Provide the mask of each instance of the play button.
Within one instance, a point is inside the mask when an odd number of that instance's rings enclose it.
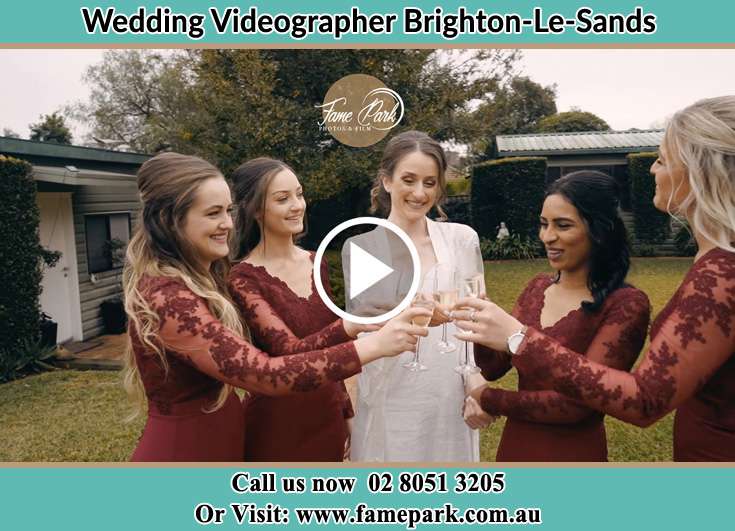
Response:
[[[410,304],[418,289],[420,278],[420,263],[418,253],[415,246],[406,233],[394,224],[384,219],[371,217],[362,217],[349,220],[332,229],[321,242],[315,255],[314,280],[317,292],[325,304],[336,314],[349,321],[365,324],[381,323],[397,315]],[[319,267],[329,244],[340,234],[348,229],[351,236],[342,245],[342,277],[344,281],[345,295],[344,307],[338,306],[328,295],[323,285]]]
[[[349,242],[349,253],[351,257],[350,266],[350,277],[352,281],[349,288],[349,297],[353,299],[392,273],[394,269],[385,264],[364,250],[353,242]]]

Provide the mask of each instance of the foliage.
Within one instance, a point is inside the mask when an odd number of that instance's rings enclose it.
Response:
[[[342,266],[341,253],[338,251],[327,251],[325,255],[329,268],[329,276],[333,302],[340,308],[345,308],[345,291],[344,278],[342,272]]]
[[[471,215],[471,205],[469,196],[455,196],[453,197],[449,197],[442,208],[447,216],[448,221],[462,224],[471,225],[472,220]]]
[[[480,244],[482,255],[484,260],[526,260],[536,258],[540,253],[540,245],[538,238],[524,237],[516,233],[507,238],[499,239],[494,239],[482,238]]]
[[[92,138],[126,145],[136,151],[153,153],[168,148],[186,152],[189,139],[183,123],[189,121],[196,122],[198,117],[206,114],[206,109],[197,109],[189,88],[192,63],[188,53],[165,54],[155,50],[112,50],[105,52],[101,63],[88,67],[83,79],[90,88],[89,103],[80,102],[66,110],[75,120],[86,123],[92,122]]]
[[[8,355],[0,356],[0,383],[11,381],[25,375],[56,369],[47,362],[54,356],[56,350],[56,346],[43,345],[41,340],[36,340],[24,339],[16,349]]]
[[[464,195],[469,194],[471,186],[471,179],[458,179],[458,180],[447,181],[447,195],[450,196]]]
[[[31,131],[30,140],[69,145],[73,142],[71,132],[66,125],[64,117],[56,111],[50,115],[43,115],[39,117],[40,122],[29,125]]]
[[[0,196],[4,199],[0,205],[0,296],[0,361],[3,367],[15,368],[28,346],[38,341],[40,320],[39,299],[44,259],[51,264],[58,253],[46,252],[40,244],[38,235],[39,211],[36,202],[36,185],[31,176],[31,166],[27,162],[0,155]]]
[[[473,114],[475,126],[480,133],[474,145],[474,151],[480,154],[476,160],[492,159],[495,155],[494,136],[504,134],[523,134],[535,131],[541,119],[557,112],[556,100],[556,85],[543,86],[526,77],[513,77],[510,82],[501,86],[492,97],[483,102]]]
[[[125,258],[125,251],[128,244],[117,238],[113,238],[104,242],[104,250],[106,255],[110,258],[113,268],[118,268],[123,266]]]
[[[658,255],[655,248],[653,245],[644,243],[639,243],[632,246],[632,255],[636,257],[654,257]]]
[[[603,119],[592,113],[579,110],[572,110],[545,117],[539,121],[538,125],[537,132],[542,133],[559,133],[570,132],[593,131],[608,131],[612,128]]]
[[[507,78],[520,52],[508,50],[446,51],[402,50],[198,50],[168,53],[141,50],[107,51],[102,62],[89,68],[85,79],[91,86],[90,102],[75,106],[76,119],[92,119],[93,136],[124,141],[137,151],[152,152],[165,148],[202,156],[217,165],[226,175],[244,161],[259,155],[282,159],[292,166],[302,181],[310,207],[311,236],[318,237],[317,228],[343,218],[315,218],[328,210],[317,204],[334,198],[344,202],[344,219],[365,213],[368,201],[352,199],[367,196],[385,141],[363,150],[342,145],[317,126],[321,116],[319,108],[329,87],[343,76],[357,72],[375,76],[399,92],[407,109],[403,121],[391,134],[407,129],[421,129],[440,141],[451,140],[466,143],[482,135],[480,119],[471,112],[473,102],[490,99]]]
[[[0,136],[7,137],[5,138],[10,138],[19,139],[20,135],[16,132],[9,128],[5,127],[2,129],[2,133]]]
[[[60,251],[53,250],[41,247],[40,250],[40,258],[45,266],[51,268],[55,266],[61,258],[62,254]]]
[[[674,236],[674,243],[679,256],[695,256],[697,252],[697,245],[690,228],[686,222],[682,221],[680,226]]]
[[[538,216],[544,197],[546,166],[546,159],[537,157],[516,157],[484,162],[473,167],[472,174],[471,205],[472,225],[481,237],[495,239],[500,222],[505,222],[511,234],[517,234],[523,237],[536,238],[538,226]]]
[[[635,238],[638,243],[649,244],[656,244],[668,237],[670,226],[670,217],[656,209],[653,203],[655,192],[655,182],[649,171],[652,164],[657,157],[657,153],[637,153],[628,155],[628,165],[631,187],[631,196],[632,208],[635,225]]]

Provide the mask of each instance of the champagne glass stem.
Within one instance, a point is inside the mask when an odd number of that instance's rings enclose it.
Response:
[[[417,336],[417,340],[416,349],[414,355],[413,362],[417,364],[418,365],[420,361],[419,358],[419,354],[420,342],[421,338]]]

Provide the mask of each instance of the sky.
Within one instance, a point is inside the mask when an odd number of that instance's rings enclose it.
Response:
[[[659,127],[677,110],[701,98],[735,93],[735,49],[712,50],[644,49],[531,49],[523,51],[523,57],[517,68],[519,72],[544,85],[557,84],[557,109],[564,111],[574,107],[597,114],[616,130]],[[0,70],[3,80],[0,84],[0,133],[6,127],[26,138],[29,134],[28,124],[38,122],[40,114],[49,114],[73,102],[86,99],[90,90],[81,80],[86,67],[101,60],[104,50],[85,49],[75,50],[24,50],[0,49]],[[88,130],[83,123],[72,123],[72,130],[77,144]]]

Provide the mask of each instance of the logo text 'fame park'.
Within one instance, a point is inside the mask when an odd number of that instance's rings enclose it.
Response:
[[[377,78],[363,74],[354,74],[343,77],[332,85],[326,95],[322,104],[316,107],[322,109],[322,118],[318,124],[323,130],[329,131],[332,136],[342,143],[354,147],[367,147],[380,141],[400,122],[404,114],[404,104],[399,94],[386,86]]]

